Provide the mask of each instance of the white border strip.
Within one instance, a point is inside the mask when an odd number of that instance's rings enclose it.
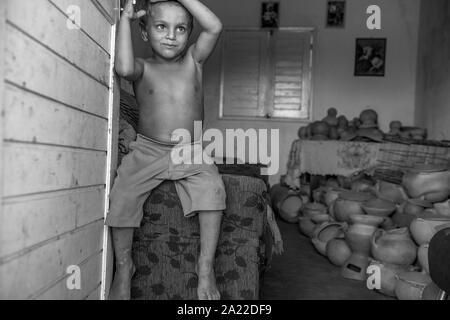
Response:
[[[115,53],[116,25],[112,25],[111,50],[110,76],[109,83],[109,99],[108,122],[108,151],[106,170],[106,180],[104,212],[104,216],[105,220],[109,210],[109,201],[111,188],[112,160],[113,140],[112,133],[113,135],[114,97],[114,83],[115,79],[114,70]],[[109,227],[105,225],[104,227],[103,242],[102,264],[101,291],[101,300],[106,300],[106,284],[108,256]]]

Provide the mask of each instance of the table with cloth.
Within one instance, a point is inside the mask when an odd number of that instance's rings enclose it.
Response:
[[[332,175],[349,177],[362,172],[380,179],[388,180],[399,183],[403,172],[417,164],[427,164],[450,165],[450,148],[412,144],[357,142],[297,140],[292,144],[287,167],[287,183],[292,187],[299,187],[299,176],[305,173],[313,175]]]

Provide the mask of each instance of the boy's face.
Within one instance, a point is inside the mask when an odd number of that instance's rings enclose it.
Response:
[[[153,51],[159,56],[165,59],[170,60],[177,58],[183,53],[187,45],[191,29],[190,21],[187,13],[183,7],[169,3],[161,3],[152,7],[150,16],[148,18],[147,31]]]

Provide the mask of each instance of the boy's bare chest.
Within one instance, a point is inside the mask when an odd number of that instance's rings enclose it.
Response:
[[[201,86],[201,71],[192,66],[181,65],[176,67],[149,66],[144,74],[144,81],[149,90],[157,91],[176,90],[188,91],[192,90],[194,94]]]

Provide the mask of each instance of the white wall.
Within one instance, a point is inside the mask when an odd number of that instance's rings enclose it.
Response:
[[[419,54],[417,105],[417,125],[428,127],[430,138],[442,140],[450,140],[450,28],[450,1],[446,0],[430,0],[422,2]]]
[[[357,116],[367,105],[379,112],[382,129],[387,130],[389,122],[394,119],[399,119],[407,125],[412,125],[414,121],[416,85],[416,70],[420,0],[347,0],[346,25],[344,29],[325,29],[326,7],[326,0],[280,0],[280,11],[281,27],[317,27],[317,35],[315,53],[314,88],[313,101],[313,120],[322,119],[326,114],[326,110],[331,107],[337,108],[339,112],[351,118]],[[302,125],[299,121],[279,122],[271,120],[263,121],[231,121],[219,120],[220,46],[205,66],[205,93],[206,127],[223,129],[230,128],[257,128],[280,129],[281,174],[284,173],[291,144],[297,136],[297,130]],[[359,37],[387,37],[387,62],[386,76],[382,78],[374,77],[354,77],[355,39]],[[259,27],[260,19],[260,0],[203,0],[221,19],[226,27]],[[366,8],[374,3],[382,8],[382,31],[369,31],[366,26],[367,15]],[[278,175],[270,179],[273,184],[279,179]]]

